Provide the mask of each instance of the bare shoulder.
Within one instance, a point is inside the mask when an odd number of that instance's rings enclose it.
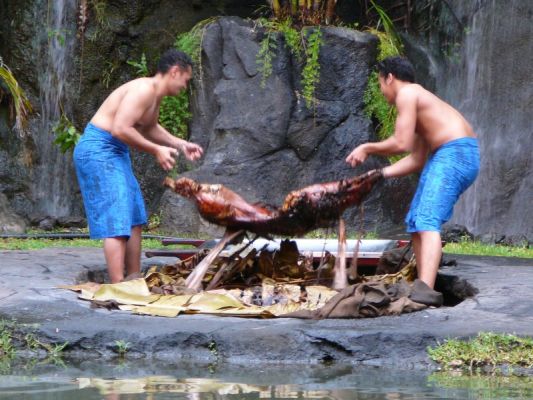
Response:
[[[397,96],[397,100],[402,101],[411,101],[415,100],[425,92],[428,91],[418,84],[412,83],[413,84],[408,84],[404,86],[398,91]]]
[[[400,88],[396,95],[395,104],[399,111],[404,110],[416,109],[419,98],[424,94],[422,94],[425,89],[421,86],[417,84],[409,84]]]
[[[134,80],[130,81],[123,85],[127,92],[128,96],[152,97],[155,93],[155,88],[153,84],[150,79],[146,78],[139,78]]]

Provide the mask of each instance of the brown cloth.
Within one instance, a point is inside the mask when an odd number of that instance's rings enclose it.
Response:
[[[442,306],[442,294],[431,289],[423,282],[417,279],[412,285],[402,280],[396,284],[386,285],[380,282],[361,283],[350,286],[344,289],[331,299],[321,308],[314,311],[302,310],[282,315],[280,317],[302,318],[307,319],[342,318],[356,318],[375,317],[387,315],[396,315],[421,310],[431,306]]]

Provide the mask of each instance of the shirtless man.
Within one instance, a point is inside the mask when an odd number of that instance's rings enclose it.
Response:
[[[414,250],[417,262],[418,278],[433,289],[442,254],[442,249],[440,232],[441,225],[451,218],[453,208],[459,197],[475,180],[479,169],[479,153],[477,140],[471,126],[459,112],[433,94],[414,82],[414,69],[409,61],[400,57],[390,57],[378,63],[379,81],[381,91],[389,103],[396,106],[398,113],[393,136],[381,142],[362,144],[355,148],[345,160],[353,167],[363,163],[370,154],[386,156],[405,153],[410,153],[397,162],[381,170],[384,178],[405,176],[423,169],[417,189],[406,218],[407,230],[412,236]]]
[[[161,126],[158,122],[160,102],[164,96],[175,96],[187,87],[192,73],[192,60],[184,53],[171,49],[163,54],[159,62],[155,76],[136,79],[124,84],[112,92],[102,104],[87,126],[74,151],[74,160],[92,239],[104,239],[104,253],[111,282],[120,282],[124,277],[124,268],[128,275],[140,271],[141,239],[142,226],[147,222],[145,207],[140,188],[132,170],[128,146],[153,155],[164,170],[169,171],[175,164],[175,158],[181,151],[188,160],[196,160],[202,156],[203,151],[200,146],[175,137]]]

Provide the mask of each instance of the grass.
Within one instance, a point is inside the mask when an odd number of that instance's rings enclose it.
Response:
[[[0,239],[0,250],[36,250],[45,248],[60,247],[94,247],[99,248],[103,246],[103,240],[79,239],[21,239],[11,238],[9,239]],[[143,239],[142,244],[143,249],[147,249],[172,248],[172,247],[162,245],[160,240],[154,239]]]
[[[428,348],[428,353],[430,358],[442,365],[444,369],[467,369],[471,371],[485,367],[490,367],[494,370],[499,366],[503,366],[533,368],[533,338],[524,338],[509,334],[499,334],[482,332],[476,337],[469,340],[448,339],[445,343],[433,348]]]
[[[12,364],[16,361],[19,349],[24,353],[29,353],[33,360],[41,359],[44,363],[51,362],[62,364],[61,358],[63,351],[67,346],[69,342],[59,343],[48,343],[44,340],[42,341],[37,338],[33,332],[23,333],[23,330],[31,329],[31,325],[18,324],[16,320],[8,320],[0,318],[0,374],[6,374],[11,372]],[[42,350],[45,353],[43,357]]]
[[[495,244],[485,244],[475,241],[463,241],[459,243],[447,243],[443,249],[443,253],[488,256],[499,256],[525,258],[533,258],[533,248],[510,246]]]
[[[444,253],[449,254],[477,255],[482,256],[499,256],[523,258],[533,258],[533,248],[507,246],[498,244],[485,244],[475,241],[465,240],[459,243],[447,243],[443,249]],[[0,250],[34,250],[55,247],[89,247],[100,248],[103,244],[103,240],[77,239],[22,239],[10,238],[8,239],[0,239]],[[163,246],[158,239],[145,238],[142,242],[142,249],[159,249],[163,248],[168,249],[184,247],[179,245],[169,246]],[[337,233],[334,229],[328,230],[323,229],[312,232],[305,236],[305,238],[323,239],[321,238],[336,239]],[[375,232],[367,232],[361,237],[365,239],[378,239],[379,235]],[[348,235],[351,240],[359,237],[359,235]],[[191,235],[177,235],[180,237],[187,237]],[[148,233],[156,235],[159,233],[153,232]]]
[[[46,248],[82,247],[101,248],[103,245],[103,240],[81,239],[59,239],[29,238],[25,239],[13,238],[0,239],[0,250],[36,250]],[[152,238],[142,238],[142,249],[168,249],[189,247],[185,245],[176,245],[162,246],[161,240]],[[70,232],[63,230],[59,230],[55,229],[50,231],[44,231],[36,229],[30,229],[26,232],[31,235],[64,233],[87,234],[88,232],[87,227]],[[143,231],[143,235],[169,236],[149,227],[147,230]],[[190,234],[179,235],[180,238],[190,238]]]

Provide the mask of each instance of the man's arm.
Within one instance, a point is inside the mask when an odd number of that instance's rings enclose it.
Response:
[[[185,140],[179,138],[173,135],[164,128],[158,123],[156,123],[149,129],[147,129],[145,133],[148,138],[154,142],[163,145],[171,147],[178,149],[182,146]]]
[[[428,152],[428,147],[424,140],[417,135],[413,147],[413,151],[407,156],[401,159],[395,163],[382,169],[383,176],[384,178],[405,176],[418,171],[422,169],[426,161]]]
[[[174,155],[177,154],[177,150],[173,148],[159,145],[145,138],[135,127],[135,126],[149,107],[153,105],[154,97],[153,89],[148,85],[140,82],[137,87],[131,89],[122,99],[114,117],[111,132],[112,135],[126,144],[144,152],[154,155],[162,168],[169,171],[175,163]]]
[[[164,128],[158,123],[153,126],[147,130],[146,135],[153,141],[162,145],[172,147],[181,150],[188,159],[193,161],[201,157],[203,153],[203,149],[198,145],[194,143],[189,142],[179,138],[173,135]]]
[[[353,167],[364,162],[369,155],[373,154],[386,156],[404,153],[413,150],[415,139],[415,133],[417,114],[417,96],[416,91],[409,87],[405,87],[397,94],[396,103],[398,114],[395,125],[395,130],[394,135],[387,139],[380,142],[371,142],[363,144],[355,148],[345,160]]]

